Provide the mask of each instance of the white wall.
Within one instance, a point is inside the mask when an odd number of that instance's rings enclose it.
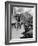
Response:
[[[5,43],[5,1],[7,0],[0,0],[0,46],[6,46]],[[38,42],[37,43],[33,43],[23,44],[13,45],[11,46],[34,46],[38,46]],[[38,3],[38,0],[11,0],[12,1],[16,1],[25,2],[29,2]],[[8,45],[9,46],[10,46],[12,45]],[[38,31],[36,32],[38,33]],[[36,35],[38,36],[38,34]],[[37,17],[38,17],[38,16],[37,15]],[[38,41],[38,38],[37,39]],[[10,0],[9,0],[9,1],[10,1]]]

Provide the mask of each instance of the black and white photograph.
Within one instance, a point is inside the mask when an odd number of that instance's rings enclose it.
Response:
[[[37,4],[35,3],[30,3],[16,2],[6,2],[5,5],[5,28],[6,26],[5,35],[5,43],[8,44],[22,43],[27,43],[36,42],[37,40],[37,33],[36,35],[37,31]]]

